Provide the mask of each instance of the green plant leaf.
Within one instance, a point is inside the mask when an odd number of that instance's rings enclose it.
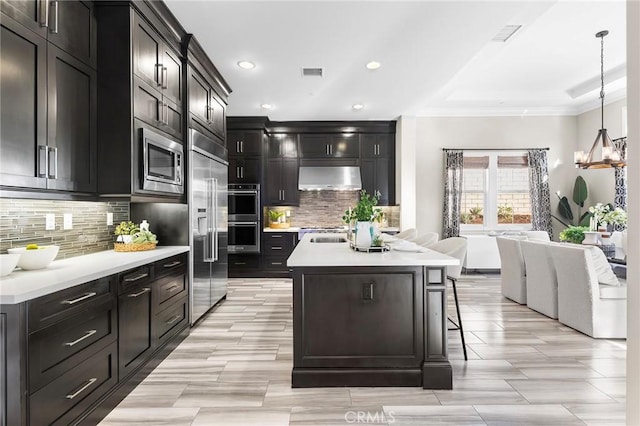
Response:
[[[580,208],[584,207],[584,203],[588,196],[587,186],[585,180],[581,176],[577,176],[574,186],[573,195],[573,200]]]
[[[558,209],[562,217],[571,221],[573,220],[573,214],[567,198],[568,197],[564,196],[560,199],[560,201],[558,205]]]
[[[592,216],[593,218],[593,214],[588,211],[582,215],[582,216],[579,221],[578,226],[589,227],[590,225],[590,220]]]

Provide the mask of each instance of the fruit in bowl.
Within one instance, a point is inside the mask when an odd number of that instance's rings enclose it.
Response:
[[[30,244],[25,247],[8,249],[7,251],[12,254],[20,254],[20,258],[18,262],[17,266],[24,270],[34,270],[46,268],[55,258],[57,255],[60,247],[55,245],[47,246],[39,246],[35,244]]]
[[[0,254],[0,278],[10,274],[15,268],[21,256],[20,254],[14,253],[7,254]]]

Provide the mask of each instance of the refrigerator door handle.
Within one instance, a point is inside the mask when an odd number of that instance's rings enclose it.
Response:
[[[211,179],[212,189],[212,204],[211,215],[213,219],[213,232],[211,242],[211,248],[213,260],[214,262],[219,260],[218,253],[218,188],[218,179],[215,178]]]
[[[206,179],[206,208],[207,212],[206,219],[206,225],[207,229],[205,242],[204,257],[203,261],[211,263],[215,261],[213,251],[213,247],[214,231],[213,216],[215,215],[215,211],[213,209],[213,187],[213,179]]]

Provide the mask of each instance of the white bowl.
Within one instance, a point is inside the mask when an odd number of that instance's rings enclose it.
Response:
[[[15,268],[21,256],[19,253],[12,253],[8,254],[0,254],[0,278],[10,274]]]
[[[26,247],[8,249],[8,253],[17,253],[21,255],[17,266],[24,270],[34,270],[46,268],[55,258],[57,255],[59,250],[59,246],[51,245],[53,246],[41,246],[37,249],[31,250],[27,250]]]

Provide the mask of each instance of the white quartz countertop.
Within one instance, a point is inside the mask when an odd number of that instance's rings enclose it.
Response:
[[[298,227],[293,227],[285,228],[279,229],[281,228],[275,228],[265,227],[263,230],[263,232],[295,232],[295,233],[299,232],[300,228]]]
[[[111,250],[65,259],[53,261],[47,268],[41,270],[25,271],[18,269],[7,276],[0,278],[0,304],[15,304],[30,300],[110,275],[114,274],[149,263],[189,251],[189,246],[160,246],[153,250],[138,252],[116,252]]]
[[[404,244],[398,245],[398,249],[393,249],[394,243],[391,251],[380,253],[357,252],[351,249],[348,242],[342,243],[314,243],[310,240],[315,237],[341,236],[346,238],[346,234],[342,233],[331,234],[327,233],[317,234],[310,234],[305,235],[296,247],[287,262],[287,266],[292,267],[352,266],[452,266],[460,264],[457,259],[420,246]]]

